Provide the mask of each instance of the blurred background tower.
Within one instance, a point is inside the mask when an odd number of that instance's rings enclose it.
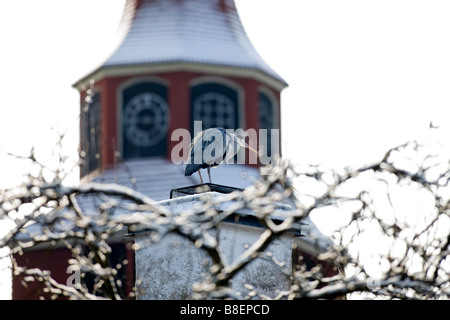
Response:
[[[193,134],[193,121],[202,121],[204,129],[211,127],[223,127],[227,129],[280,129],[280,92],[288,84],[266,64],[253,47],[245,32],[240,20],[233,0],[127,0],[122,19],[120,40],[115,50],[104,63],[74,84],[81,94],[80,152],[84,157],[81,168],[82,181],[98,180],[130,185],[130,180],[134,183],[133,187],[156,200],[167,199],[171,189],[198,182],[198,176],[184,178],[182,166],[175,166],[171,160],[171,150],[179,141],[171,141],[172,132],[180,128],[189,129]],[[257,172],[247,167],[224,166],[213,170],[213,182],[238,187],[245,187],[250,183],[241,177],[242,170],[257,177]],[[94,100],[88,109],[84,109],[84,98],[93,81]]]
[[[127,0],[120,25],[120,37],[113,53],[97,68],[80,79],[72,85],[80,92],[80,155],[82,159],[80,170],[81,182],[109,182],[129,186],[156,200],[169,199],[170,190],[199,183],[198,175],[184,177],[184,165],[171,162],[171,150],[179,141],[171,141],[172,131],[182,128],[193,131],[193,121],[202,121],[204,129],[211,127],[223,127],[227,129],[280,129],[280,92],[288,85],[258,54],[245,33],[233,0]],[[49,270],[56,281],[64,283],[71,274],[67,272],[71,255],[69,250],[60,246],[45,247],[41,246],[15,256],[19,265]],[[257,166],[241,165],[224,165],[211,170],[214,183],[243,188],[251,184],[250,178],[259,176]],[[111,241],[111,266],[126,259],[130,262],[121,272],[124,293],[128,294],[134,284],[135,268],[135,253],[127,244],[130,238],[118,237]],[[298,249],[292,257],[301,256],[311,267],[317,263],[315,257],[322,246],[316,242],[322,236],[307,237],[317,231],[311,222],[309,228],[301,231],[307,236],[298,239]],[[13,282],[13,299],[35,299],[44,294],[38,284],[21,285],[21,277],[14,277]],[[79,205],[87,212],[96,209],[96,199],[88,199]],[[85,104],[89,89],[93,92],[91,103]],[[326,266],[325,272],[335,272],[331,266]]]
[[[175,164],[170,160],[171,150],[178,141],[171,141],[171,133],[179,127],[193,131],[193,121],[203,121],[203,129],[216,126],[232,129],[280,129],[280,91],[288,85],[279,75],[266,64],[253,47],[244,30],[233,0],[127,0],[120,25],[119,39],[112,54],[97,68],[75,82],[73,86],[80,92],[80,155],[82,159],[80,170],[81,181],[111,182],[129,186],[156,200],[168,199],[172,189],[199,183],[198,175],[184,177],[184,166]],[[15,256],[19,265],[30,267],[37,267],[50,271],[55,280],[64,284],[71,274],[67,272],[70,251],[62,247],[39,247]],[[247,179],[259,175],[256,166],[232,165],[212,169],[213,182],[243,188],[252,183]],[[129,292],[134,284],[134,252],[128,249],[123,238],[118,237],[112,244],[111,264],[126,259],[130,262],[122,272],[125,293]],[[43,294],[41,286],[31,283],[25,288],[21,283],[21,277],[13,277],[13,299],[36,299]],[[95,210],[95,201],[80,203],[86,211]],[[85,99],[89,89],[93,91],[92,102],[87,106]]]

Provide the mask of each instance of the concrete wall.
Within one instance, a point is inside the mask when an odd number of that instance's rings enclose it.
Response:
[[[193,243],[176,234],[170,234],[156,243],[150,243],[148,231],[135,234],[135,241],[139,248],[136,252],[136,276],[138,291],[137,299],[189,299],[192,295],[192,285],[196,282],[201,281],[212,265],[212,261],[204,251],[195,247]],[[254,287],[255,291],[274,298],[279,291],[289,289],[290,283],[289,275],[292,267],[292,246],[294,239],[294,234],[288,234],[272,242],[265,252],[271,252],[271,257],[284,264],[283,268],[279,267],[269,258],[258,257],[237,274],[232,281],[232,288],[245,296],[250,290],[243,285],[248,284]],[[258,239],[263,229],[235,223],[221,223],[215,232],[218,232],[219,248],[229,264],[236,260],[242,253]]]

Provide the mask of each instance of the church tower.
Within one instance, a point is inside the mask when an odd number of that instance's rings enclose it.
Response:
[[[84,182],[102,177],[103,181],[121,176],[120,166],[126,164],[132,175],[165,184],[147,190],[137,189],[158,200],[167,198],[169,189],[197,181],[195,177],[184,177],[181,169],[175,167],[171,160],[171,150],[179,142],[171,140],[172,131],[181,128],[190,130],[192,135],[194,121],[202,121],[203,129],[210,127],[222,127],[226,129],[280,129],[280,92],[287,84],[257,53],[244,31],[233,0],[127,0],[121,22],[122,38],[116,49],[104,63],[74,84],[81,94],[80,152],[82,156],[81,177]],[[229,168],[219,168],[212,173],[213,181],[242,187],[239,181],[220,181],[222,176],[230,180]],[[85,93],[90,87],[93,82],[93,101],[88,108],[83,109]],[[147,176],[153,172],[159,174],[159,178]]]
[[[171,190],[199,183],[198,175],[184,177],[184,166],[171,161],[171,150],[179,143],[170,139],[176,129],[186,129],[193,133],[194,121],[202,121],[203,129],[210,127],[222,127],[226,129],[280,129],[280,92],[288,85],[257,53],[244,31],[233,0],[127,0],[121,22],[122,37],[115,50],[102,64],[74,84],[81,96],[80,135],[81,181],[111,182],[131,186],[154,200],[177,204],[177,199],[168,200]],[[53,278],[60,283],[66,283],[71,251],[61,246],[56,248],[36,247],[15,256],[18,265],[37,267],[50,271]],[[127,244],[131,239],[120,236],[110,240],[112,266],[125,259],[130,262],[120,272],[127,295],[131,292],[141,259]],[[237,165],[221,165],[211,172],[212,183],[241,188],[251,184],[249,177],[260,175],[255,166]],[[287,261],[300,253],[311,266],[316,264],[315,257],[320,253],[314,224],[310,221],[309,225],[315,236],[298,238],[297,251],[292,253],[292,245],[285,245],[284,249],[288,248]],[[228,253],[238,252],[236,248],[244,248],[253,232],[247,232],[253,225],[233,217],[233,231],[228,240],[236,245]],[[36,299],[43,293],[38,284],[24,288],[21,276],[13,279],[13,299]],[[96,209],[97,198],[85,197],[79,204],[85,212]],[[168,253],[177,261],[173,265],[179,265],[178,257]],[[242,236],[236,236],[236,230],[240,230]],[[138,242],[143,233],[135,238]],[[336,272],[330,268],[326,272]],[[164,268],[152,268],[157,271]]]

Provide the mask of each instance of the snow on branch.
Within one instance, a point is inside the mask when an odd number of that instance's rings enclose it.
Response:
[[[301,239],[294,263],[290,289],[279,293],[275,299],[314,299],[351,297],[357,294],[367,298],[434,299],[449,298],[450,260],[448,256],[450,236],[450,202],[448,184],[450,173],[448,159],[441,161],[425,150],[429,147],[413,141],[389,150],[378,162],[355,169],[347,168],[340,170],[325,169],[320,166],[296,166],[281,160],[267,171],[254,185],[241,192],[235,192],[224,197],[222,201],[233,201],[234,205],[218,211],[220,200],[202,197],[203,205],[194,212],[188,211],[175,213],[136,190],[116,184],[87,183],[74,186],[63,184],[63,169],[50,170],[53,174],[49,176],[43,164],[36,160],[33,151],[28,158],[40,169],[28,176],[28,181],[16,188],[0,191],[0,218],[10,227],[0,240],[0,247],[7,247],[13,262],[14,276],[22,276],[24,284],[35,281],[44,284],[43,296],[47,298],[69,297],[76,299],[119,299],[135,297],[137,291],[125,292],[119,270],[128,264],[126,260],[118,265],[110,265],[111,240],[128,232],[147,231],[150,235],[149,245],[156,243],[169,234],[176,234],[193,243],[199,250],[203,250],[213,262],[204,281],[195,284],[193,298],[205,299],[230,298],[268,298],[262,293],[254,292],[246,297],[231,288],[230,281],[253,260],[263,256],[277,264],[265,251],[274,240],[293,229],[301,229],[305,236]],[[224,220],[243,208],[249,208],[264,229],[258,240],[248,247],[239,258],[229,264],[217,246],[217,235],[211,232]],[[79,271],[81,279],[94,278],[94,285],[89,287],[82,281],[73,286],[55,281],[47,271],[19,265],[14,256],[37,246],[50,248],[63,247],[71,251],[70,266]],[[292,207],[292,214],[281,223],[274,223],[271,217],[274,202],[285,203]],[[328,219],[333,230],[328,239],[309,223],[309,219],[320,222]],[[306,262],[305,248],[314,253]],[[130,243],[128,248],[139,251],[138,245]],[[287,272],[280,265],[279,272]],[[331,267],[338,271],[330,274]]]

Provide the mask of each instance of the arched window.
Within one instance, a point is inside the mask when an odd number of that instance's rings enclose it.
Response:
[[[160,84],[149,82],[140,82],[123,90],[122,125],[122,140],[123,158],[135,158],[157,156],[165,156],[167,145],[167,135],[169,128],[169,123],[170,119],[167,101],[167,88]]]
[[[260,128],[263,129],[271,129],[275,128],[274,121],[274,115],[272,103],[268,96],[260,91],[259,96],[259,118]]]
[[[202,121],[202,128],[203,130],[214,127],[220,127],[226,129],[237,129],[238,123],[238,101],[237,92],[231,88],[217,83],[206,83],[192,87],[191,92],[191,127],[193,131],[193,121]]]
[[[265,136],[266,140],[266,145],[263,145],[263,147],[266,151],[266,155],[270,158],[272,151],[272,146],[271,142],[272,138],[272,129],[276,129],[275,116],[273,108],[273,104],[270,98],[264,92],[259,92],[259,98],[258,102],[259,110],[259,129],[267,129],[267,135]]]
[[[100,110],[101,104],[100,97],[100,93],[96,93],[92,98],[92,102],[87,105],[82,105],[81,115],[80,146],[81,147],[80,154],[82,158],[81,167],[81,176],[84,176],[97,169],[100,167],[101,159],[101,127]]]

